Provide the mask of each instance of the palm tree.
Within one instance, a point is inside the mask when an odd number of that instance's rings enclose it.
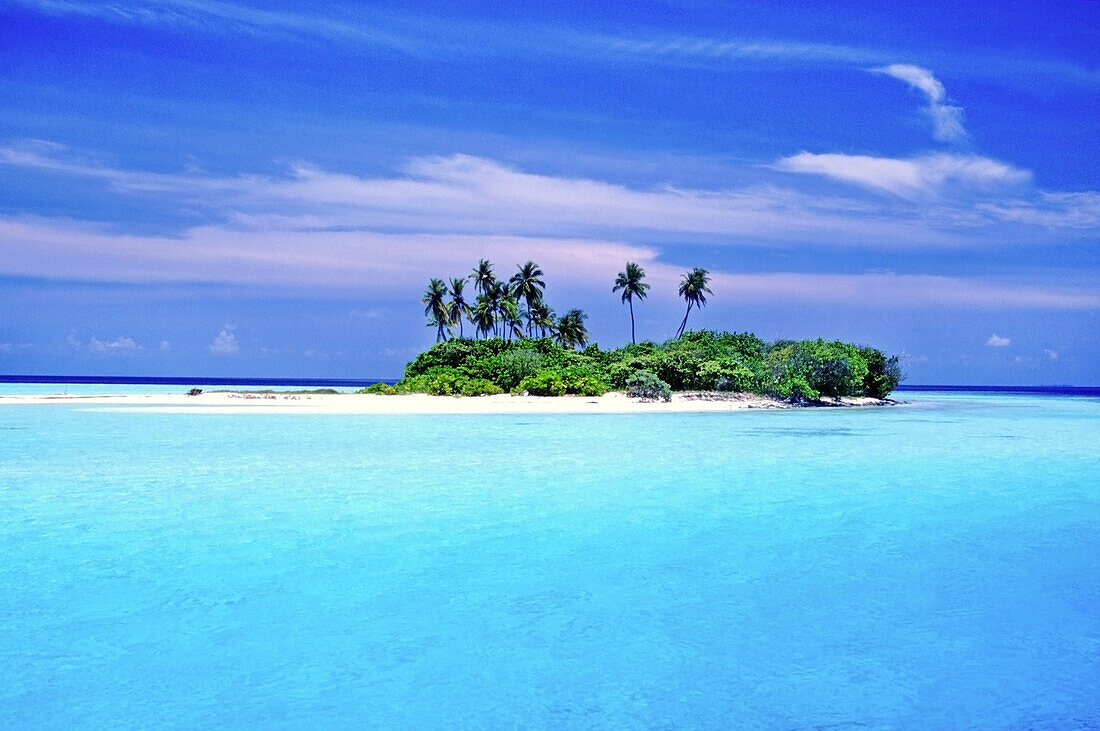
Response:
[[[517,273],[513,275],[509,281],[510,288],[513,295],[517,300],[522,299],[526,304],[528,324],[528,335],[531,335],[531,310],[534,303],[540,301],[545,285],[543,279],[544,273],[534,262],[528,261],[527,263],[519,267]]]
[[[504,295],[499,302],[498,307],[505,339],[510,339],[513,335],[517,338],[523,338],[523,331],[521,326],[519,306],[515,298],[510,295]]]
[[[475,290],[482,294],[486,294],[492,286],[497,281],[492,268],[492,264],[487,260],[481,259],[469,277],[473,282]]]
[[[452,278],[450,290],[449,294],[451,299],[447,306],[447,312],[449,320],[453,323],[458,322],[460,333],[459,337],[463,339],[463,320],[467,317],[471,317],[471,306],[465,301],[463,291],[466,280],[462,278]]]
[[[589,335],[583,323],[587,316],[581,309],[572,309],[559,319],[557,327],[556,340],[560,345],[572,347],[583,347],[587,345]]]
[[[437,327],[437,342],[447,339],[445,329],[450,327],[450,320],[445,299],[448,293],[446,286],[442,279],[432,278],[421,300],[426,305],[425,312],[429,319],[428,325]]]
[[[471,318],[476,328],[476,331],[486,338],[491,331],[495,331],[496,323],[495,307],[486,295],[479,295],[473,308]]]
[[[679,288],[679,295],[687,301],[687,307],[684,318],[677,332],[676,337],[681,337],[686,327],[688,316],[693,306],[700,308],[706,305],[706,298],[704,293],[713,294],[707,286],[709,281],[708,270],[696,267],[684,275]]]
[[[624,271],[617,275],[613,289],[613,293],[621,289],[622,293],[621,300],[629,304],[631,323],[632,343],[636,343],[633,307],[633,299],[636,295],[639,300],[644,300],[650,285],[643,282],[645,275],[644,269],[632,262],[628,262]]]
[[[488,304],[493,320],[493,332],[494,336],[500,336],[501,332],[498,332],[498,324],[503,324],[504,320],[504,313],[502,309],[502,303],[507,295],[507,289],[505,284],[494,279],[486,285],[486,289],[483,296]]]
[[[536,302],[531,311],[531,321],[534,327],[538,328],[540,335],[544,337],[555,329],[556,321],[554,311],[542,300]]]

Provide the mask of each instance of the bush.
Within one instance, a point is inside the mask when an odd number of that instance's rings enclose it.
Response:
[[[566,394],[566,386],[560,374],[549,370],[544,370],[535,375],[527,377],[518,385],[516,390],[520,392],[526,392],[531,395],[538,396],[560,396]]]
[[[455,368],[444,366],[435,366],[422,375],[404,378],[395,386],[397,393],[427,393],[433,395],[459,395],[463,386],[469,379],[464,372]]]
[[[543,370],[544,356],[532,349],[522,348],[514,348],[498,354],[488,360],[486,372],[480,376],[489,379],[506,391],[514,390],[526,378],[534,375]]]
[[[863,390],[866,395],[882,399],[886,398],[896,387],[903,377],[896,355],[888,358],[879,350],[872,348],[864,348],[860,350],[867,363],[867,373],[863,380]]]
[[[461,386],[461,396],[471,396],[494,395],[503,393],[503,390],[493,382],[486,379],[475,378],[467,381]]]
[[[560,373],[566,389],[566,393],[588,396],[594,396],[604,394],[608,389],[605,383],[592,367],[584,365],[574,365],[566,368]]]
[[[795,402],[817,401],[821,396],[807,381],[803,375],[795,373],[788,373],[776,384],[773,390],[773,395],[784,400]]]
[[[380,382],[371,385],[360,390],[356,393],[363,394],[388,395],[394,395],[397,393],[397,389],[392,385]]]
[[[639,398],[647,401],[660,399],[666,402],[671,400],[671,386],[652,372],[643,370],[636,372],[626,380],[627,392],[629,396]]]

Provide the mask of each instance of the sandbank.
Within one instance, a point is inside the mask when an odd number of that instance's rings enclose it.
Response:
[[[618,392],[596,397],[571,396],[545,397],[501,395],[473,397],[432,396],[421,394],[396,395],[263,393],[243,391],[207,392],[192,396],[182,392],[178,394],[26,395],[0,396],[0,406],[43,404],[78,404],[91,407],[130,408],[163,412],[198,413],[243,413],[364,414],[392,415],[411,414],[491,414],[654,413],[667,412],[671,413],[798,408],[790,404],[752,394],[732,393],[675,393],[670,402],[642,401]],[[864,397],[849,397],[815,405],[848,407],[893,405],[898,402]]]

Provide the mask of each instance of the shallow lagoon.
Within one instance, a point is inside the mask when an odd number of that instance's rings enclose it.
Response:
[[[1100,576],[1096,558],[1100,541],[1100,399],[905,393],[907,408],[681,414],[396,417],[286,414],[168,414],[132,409],[52,404],[0,407],[0,724],[8,727],[137,725],[634,726],[1086,727],[1100,724]]]

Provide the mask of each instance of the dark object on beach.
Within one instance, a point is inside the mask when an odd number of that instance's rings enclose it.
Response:
[[[193,388],[188,391],[187,395],[190,396],[194,396],[201,395],[202,393],[202,389],[197,388]]]

